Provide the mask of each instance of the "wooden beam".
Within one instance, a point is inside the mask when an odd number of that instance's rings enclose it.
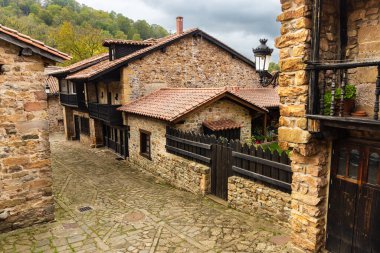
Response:
[[[197,142],[188,140],[180,138],[170,135],[166,135],[166,139],[167,138],[171,140],[175,140],[174,141],[190,145],[197,147],[203,148],[204,149],[211,150],[211,146],[213,145]]]
[[[278,180],[262,175],[251,171],[245,170],[241,168],[236,166],[232,166],[232,170],[237,173],[240,174],[244,175],[251,178],[257,179],[264,182],[274,185],[284,188],[288,190],[291,190],[291,184]]]
[[[284,171],[291,172],[291,166],[286,164],[283,164],[278,162],[272,161],[258,157],[252,156],[234,151],[232,151],[232,157],[239,158],[250,161],[254,162],[268,166],[277,168]]]
[[[174,147],[166,145],[165,144],[166,150],[174,152],[190,157],[204,162],[210,164],[211,162],[211,158],[210,158],[193,153],[187,151]]]
[[[314,62],[319,62],[320,40],[320,36],[321,16],[322,0],[314,0],[312,12],[312,37],[311,48],[312,46],[311,61]],[[319,71],[317,70],[312,70],[310,75],[309,86],[309,92],[307,110],[309,114],[317,114],[318,103],[319,91],[318,87]]]

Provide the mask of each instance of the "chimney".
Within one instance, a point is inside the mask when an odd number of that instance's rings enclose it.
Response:
[[[183,17],[180,17],[180,16],[176,18],[176,29],[177,35],[182,34],[183,32]]]

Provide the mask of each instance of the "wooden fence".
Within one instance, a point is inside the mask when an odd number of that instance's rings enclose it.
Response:
[[[207,165],[211,165],[212,148],[212,144],[215,144],[217,141],[215,137],[179,131],[171,128],[167,126],[166,137],[166,150],[170,153]]]
[[[211,192],[219,197],[227,199],[227,192],[228,177],[235,175],[261,182],[272,187],[288,192],[291,190],[292,174],[290,164],[290,160],[286,152],[281,152],[281,154],[276,150],[272,152],[268,149],[263,150],[261,147],[243,145],[238,141],[229,141],[218,140],[213,136],[209,136],[179,131],[168,127],[166,138],[166,148],[167,152],[204,164],[211,167]]]

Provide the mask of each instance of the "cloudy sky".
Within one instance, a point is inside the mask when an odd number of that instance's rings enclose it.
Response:
[[[158,24],[170,31],[175,32],[175,18],[178,16],[184,16],[184,28],[190,28],[197,27],[212,35],[251,59],[253,59],[252,48],[258,46],[259,42],[259,38],[268,38],[270,47],[274,47],[274,38],[279,36],[280,24],[276,22],[276,16],[281,13],[280,0],[181,0],[76,0],[79,2],[88,6],[98,9],[120,13],[134,20],[143,19],[150,23]],[[278,61],[278,52],[276,49],[272,57],[273,61]]]

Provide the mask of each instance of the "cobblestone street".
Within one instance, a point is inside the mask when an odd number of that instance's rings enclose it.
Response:
[[[127,165],[125,161],[116,159],[115,155],[104,149],[88,149],[76,142],[65,142],[62,135],[54,135],[51,140],[56,216],[56,222],[38,225],[4,234],[0,234],[0,252],[142,252],[146,253],[159,252],[288,252],[286,244],[288,237],[288,231],[259,217],[253,217],[225,207],[208,199],[175,189],[167,185],[156,182],[157,180]],[[90,206],[92,210],[80,212],[79,207]]]

